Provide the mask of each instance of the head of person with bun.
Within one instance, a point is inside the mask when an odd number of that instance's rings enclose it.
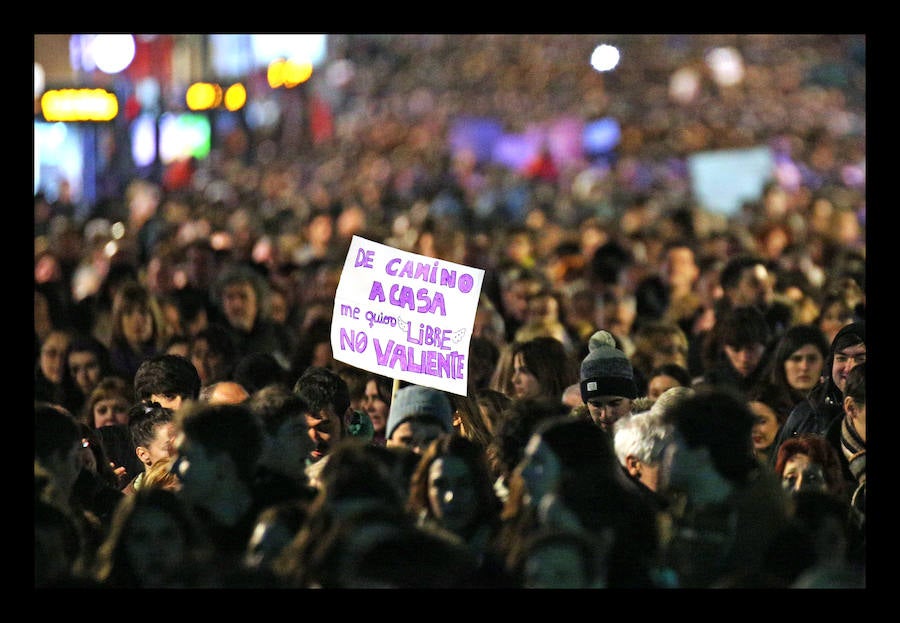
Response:
[[[589,341],[589,352],[582,362],[580,369],[580,386],[582,398],[587,405],[592,421],[611,434],[614,422],[632,412],[632,402],[638,395],[632,364],[623,351],[617,348],[615,338],[608,331],[600,330],[593,334]]]

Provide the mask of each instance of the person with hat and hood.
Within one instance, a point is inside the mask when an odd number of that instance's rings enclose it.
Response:
[[[443,433],[450,433],[454,430],[452,425],[453,409],[449,398],[442,390],[418,385],[409,385],[398,389],[392,399],[386,428],[386,447],[406,446],[421,454],[433,440]]]
[[[830,352],[823,371],[823,377],[817,385],[812,388],[806,398],[797,404],[792,410],[777,436],[770,457],[770,463],[774,467],[774,459],[778,454],[778,449],[785,440],[804,433],[822,434],[836,449],[842,460],[842,467],[845,477],[852,486],[856,481],[842,452],[840,439],[843,416],[843,399],[848,375],[853,368],[866,360],[865,321],[861,320],[844,326],[835,336],[831,344]]]
[[[632,364],[623,351],[616,347],[615,338],[607,331],[601,330],[594,333],[589,340],[589,352],[582,362],[580,369],[580,381],[581,395],[593,422],[612,435],[613,424],[619,419],[632,413],[632,402],[638,395]]]

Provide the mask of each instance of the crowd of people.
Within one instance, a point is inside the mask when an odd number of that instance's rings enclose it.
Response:
[[[481,35],[346,36],[339,54],[356,77],[324,97],[332,117],[297,146],[281,134],[258,136],[239,129],[182,178],[127,179],[119,198],[90,207],[89,217],[35,195],[35,587],[120,588],[865,588],[865,265],[865,38],[845,35],[639,36],[642,66],[600,78],[577,53],[588,37]],[[330,347],[334,296],[352,235],[486,270],[467,357],[468,393],[464,396],[390,378],[341,362]],[[563,115],[619,117],[623,137],[613,157],[555,164],[550,157],[519,170],[480,160],[451,146],[447,129],[457,115],[495,115],[511,127]],[[766,145],[785,158],[761,194],[730,215],[711,210],[693,197],[683,163],[692,152]],[[696,100],[675,102],[662,84],[697,51],[714,44],[740,47],[747,67],[744,86],[723,86],[704,74]]]

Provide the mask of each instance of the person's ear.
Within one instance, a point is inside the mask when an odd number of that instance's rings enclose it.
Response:
[[[845,413],[854,420],[858,417],[858,409],[854,399],[848,395],[843,398],[843,408]]]
[[[142,446],[137,446],[135,449],[136,456],[144,465],[149,466],[151,465],[151,459],[149,451],[146,447]]]
[[[633,455],[627,455],[625,461],[625,466],[629,474],[630,475],[636,478],[640,478],[641,474],[641,470],[642,464],[641,460]]]

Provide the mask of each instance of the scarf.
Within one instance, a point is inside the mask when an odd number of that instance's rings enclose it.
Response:
[[[860,437],[853,424],[850,418],[845,416],[843,419],[841,429],[841,448],[844,456],[848,462],[849,468],[854,477],[861,483],[865,481],[866,475],[866,456],[865,441]]]

